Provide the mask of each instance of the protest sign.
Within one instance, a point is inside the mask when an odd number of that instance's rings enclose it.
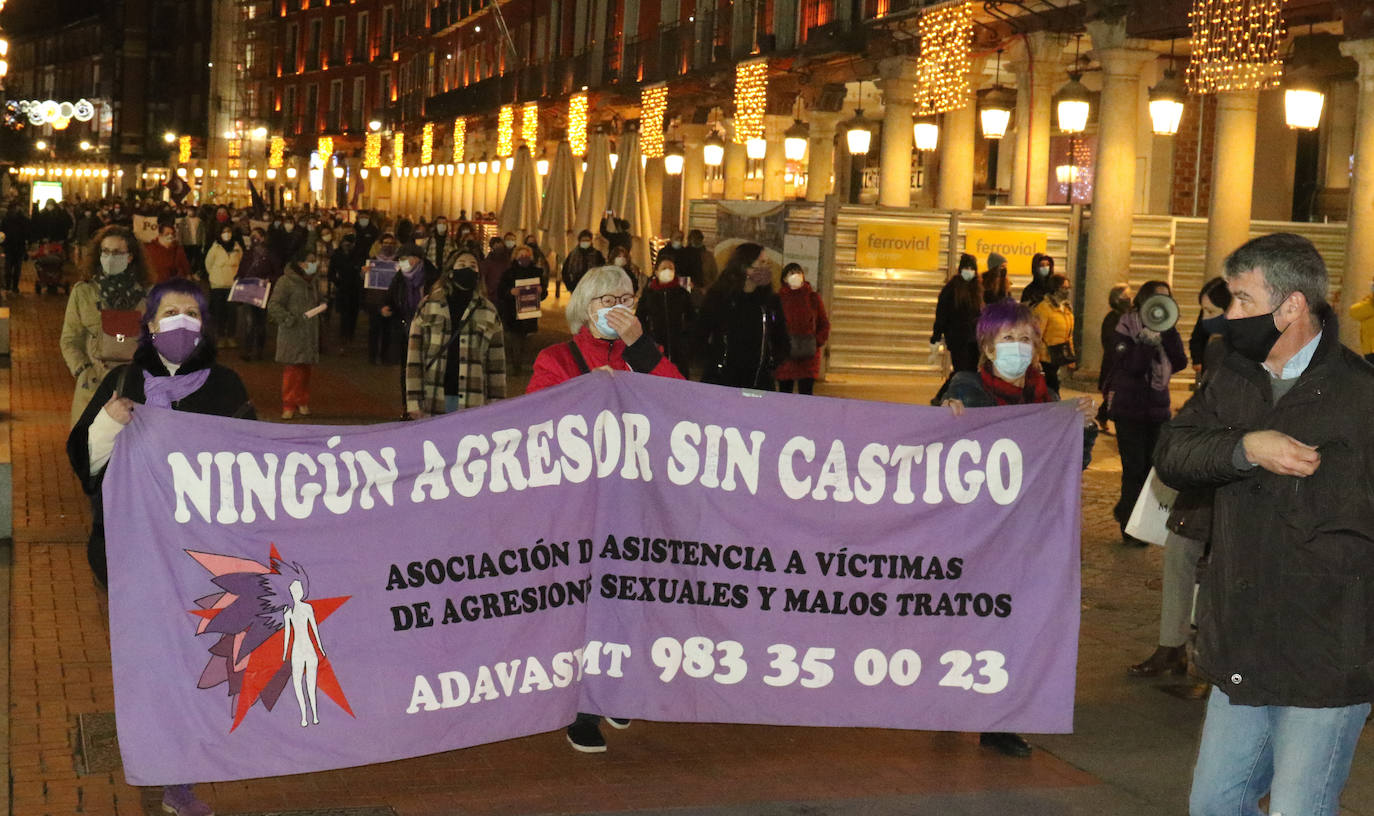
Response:
[[[119,437],[104,487],[110,570],[110,613],[119,738],[129,782],[142,785],[238,779],[353,766],[448,750],[560,728],[579,711],[661,720],[1059,733],[1071,729],[1078,625],[1081,416],[1071,404],[968,410],[961,418],[933,408],[743,391],[627,373],[594,372],[536,394],[418,422],[354,427],[275,425],[141,408]]]
[[[398,271],[395,261],[380,259],[372,259],[365,264],[365,288],[376,290],[388,290]]]
[[[540,302],[541,298],[541,284],[539,278],[523,278],[515,280],[516,298],[516,319],[538,318],[541,314]]]
[[[228,297],[229,302],[248,304],[260,308],[265,308],[270,296],[272,285],[271,281],[265,278],[249,277],[235,280]]]

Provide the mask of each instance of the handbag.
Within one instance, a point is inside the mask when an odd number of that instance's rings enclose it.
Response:
[[[1060,367],[1077,363],[1078,359],[1074,351],[1070,342],[1066,342],[1046,347],[1050,356],[1050,364]]]
[[[102,309],[100,313],[101,319],[101,331],[99,359],[105,362],[116,363],[128,362],[132,360],[141,330],[141,314],[135,310]]]
[[[1125,533],[1138,539],[1163,547],[1171,531],[1167,523],[1179,492],[1164,484],[1158,477],[1156,470],[1152,467],[1148,478],[1136,502],[1125,528]]]
[[[794,359],[811,359],[816,353],[818,348],[815,335],[809,334],[789,334],[789,358]]]

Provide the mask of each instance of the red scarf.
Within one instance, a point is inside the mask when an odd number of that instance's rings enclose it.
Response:
[[[1026,370],[1024,386],[1017,386],[1002,379],[994,373],[990,364],[985,364],[980,371],[981,382],[984,388],[998,406],[1043,403],[1049,401],[1048,386],[1042,373],[1036,366]]]

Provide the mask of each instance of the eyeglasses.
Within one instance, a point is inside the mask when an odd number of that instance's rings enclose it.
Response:
[[[592,299],[604,308],[611,308],[618,305],[630,305],[636,297],[632,294],[618,295],[607,294]]]

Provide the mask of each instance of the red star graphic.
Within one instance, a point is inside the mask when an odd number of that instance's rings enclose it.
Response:
[[[283,653],[283,630],[278,630],[249,655],[249,662],[244,672],[242,686],[236,702],[235,716],[230,733],[239,726],[264,689],[284,666]],[[311,638],[319,659],[316,682],[318,691],[322,691],[352,717],[357,718],[348,702],[329,659],[322,654],[317,639]],[[315,612],[317,626],[323,623],[352,596],[338,596],[329,598],[309,600]],[[213,608],[187,610],[192,614],[208,620],[213,618],[222,610]],[[269,563],[273,573],[277,573],[276,565],[283,561],[274,544],[270,546]]]

